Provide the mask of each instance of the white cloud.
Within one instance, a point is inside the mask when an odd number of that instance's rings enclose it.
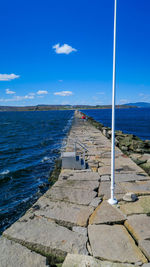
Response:
[[[54,95],[65,96],[69,96],[73,95],[73,92],[71,91],[63,91],[59,92],[55,92]]]
[[[0,81],[8,81],[21,77],[19,75],[11,74],[0,74]]]
[[[12,102],[15,101],[13,102],[19,101],[31,99],[34,99],[35,98],[35,94],[34,93],[30,93],[24,96],[15,96],[12,98],[2,98],[1,97],[0,102]]]
[[[23,99],[34,99],[36,97],[34,95],[30,94],[26,95],[25,95]]]
[[[74,51],[77,51],[77,49],[73,48],[67,44],[65,44],[61,46],[60,45],[59,43],[55,45],[51,48],[55,49],[55,52],[58,54],[69,54]]]
[[[30,93],[24,96],[14,96],[16,97],[12,98],[12,101],[20,101],[28,99],[34,99],[35,98],[34,94]]]
[[[11,89],[6,89],[6,94],[15,94],[15,92],[10,90]]]
[[[48,94],[48,91],[44,90],[40,90],[36,92],[38,93],[36,94],[41,95]]]

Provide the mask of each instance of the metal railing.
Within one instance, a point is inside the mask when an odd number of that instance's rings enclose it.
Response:
[[[71,140],[72,142],[73,144],[74,142],[74,151],[77,156],[77,145],[81,147],[83,150],[83,157],[82,157],[84,161],[84,165],[86,168],[85,158],[85,154],[87,150],[88,152],[88,149],[85,144],[84,146],[75,136],[75,139],[74,139],[70,137],[68,137],[66,141]],[[65,150],[65,147],[63,147],[61,151],[62,152],[66,151]]]
[[[83,150],[83,155],[84,165],[86,168],[85,156],[85,152],[88,151],[87,147],[81,143],[78,139],[76,139],[74,145],[74,150],[76,155],[77,149],[77,145],[79,145]]]

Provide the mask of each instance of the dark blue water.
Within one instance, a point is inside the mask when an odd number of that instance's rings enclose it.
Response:
[[[20,217],[24,212],[48,187],[42,185],[48,184],[48,180],[50,173],[54,166],[54,161],[58,156],[64,139],[70,127],[74,111],[40,111],[38,112],[0,112],[0,232],[2,231]]]
[[[132,108],[130,109],[116,109],[116,121],[115,119],[116,126],[116,130],[120,130],[124,132],[124,133],[128,133],[133,134],[139,137],[143,140],[147,140],[146,139],[150,140],[150,108]],[[85,114],[92,117],[99,122],[100,122],[105,125],[103,126],[111,127],[111,113],[112,115],[111,109],[98,109],[96,110],[82,110]]]

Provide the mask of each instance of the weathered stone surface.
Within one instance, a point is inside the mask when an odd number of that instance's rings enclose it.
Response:
[[[111,173],[111,166],[101,166],[103,167],[99,167],[98,170],[99,175],[110,175]]]
[[[136,266],[131,264],[115,263],[106,261],[102,261],[94,258],[94,257],[82,255],[67,254],[67,257],[66,257],[64,262],[62,266],[63,267],[131,267]],[[147,265],[146,267],[148,267]]]
[[[105,158],[101,157],[100,159],[100,163],[104,166],[111,166],[111,158]]]
[[[127,215],[136,214],[146,214],[150,213],[150,196],[142,196],[144,197],[140,197],[136,202],[132,203],[127,203],[120,205],[120,209],[123,213]]]
[[[88,229],[89,238],[93,254],[93,256],[104,260],[107,260],[115,262],[115,261],[125,263],[135,263],[139,261],[141,261],[144,263],[148,261],[146,259],[139,249],[135,244],[135,243],[131,237],[128,233],[124,226],[118,225],[108,226],[110,225],[90,225],[89,224]]]
[[[87,237],[87,228],[85,227],[74,226],[72,229],[72,231],[77,232],[79,234],[81,234]]]
[[[150,194],[150,181],[136,181],[138,182],[129,183],[131,182],[121,183],[121,187],[124,188],[125,191],[128,192],[132,192],[138,195],[143,195]]]
[[[29,219],[24,221],[18,221],[5,231],[3,234],[10,239],[15,240],[24,245],[35,251],[37,251],[44,255],[50,255],[52,254],[64,257],[67,253],[78,254],[87,254],[86,246],[87,238],[84,236],[69,230],[67,228],[63,227],[51,222],[44,218],[40,218],[34,217],[33,219]]]
[[[127,173],[122,174],[124,173],[116,173],[115,176],[115,181],[117,182],[121,182],[119,183],[124,182],[129,182],[138,181],[142,181],[149,180],[150,178],[148,175],[138,175],[135,173],[129,173],[131,174]]]
[[[127,222],[126,220],[125,225],[129,231],[134,237],[137,241],[138,242],[140,241],[138,240],[150,239],[150,217],[143,214],[139,214],[141,215],[135,215],[129,216]]]
[[[108,175],[104,175],[102,176],[101,177],[101,182],[108,181],[110,181],[110,176]]]
[[[142,157],[141,154],[131,154],[130,158],[138,165],[142,164],[147,162],[147,158],[144,157],[144,154]]]
[[[123,196],[123,200],[129,202],[134,202],[138,199],[136,195],[137,194],[131,193],[133,192],[129,192],[127,193]]]
[[[66,172],[65,170],[65,172],[61,172],[60,177],[59,175],[59,180],[72,180],[87,181],[99,181],[100,179],[100,177],[98,173],[92,172],[92,171],[87,169],[86,171],[79,171],[73,170],[70,172],[71,171]]]
[[[116,223],[120,223],[124,222],[126,218],[125,217],[117,208],[111,205],[106,201],[103,201],[95,210],[91,216],[89,220],[89,224],[102,224],[107,223],[105,224]]]
[[[124,152],[128,151],[128,147],[126,146],[119,146],[123,152]]]
[[[57,222],[61,225],[69,227],[76,225],[82,226],[86,226],[87,224],[88,219],[92,212],[93,212],[94,208],[87,206],[72,204],[68,202],[58,201],[54,202],[49,200],[48,198],[43,197],[39,199],[33,207],[33,211],[35,215],[39,216],[43,216],[51,219]],[[36,209],[34,212],[34,206],[36,207],[37,204],[39,207],[39,209]]]
[[[148,161],[145,163],[140,165],[150,176],[150,162]]]
[[[148,240],[142,240],[139,242],[139,246],[140,248],[148,259],[150,262],[150,239]],[[149,262],[149,266],[150,267],[150,263]],[[146,266],[144,267],[148,267],[148,265]]]
[[[83,181],[77,180],[61,180],[57,181],[54,185],[54,187],[66,187],[78,189],[89,190],[94,190],[98,188],[99,186],[99,182],[95,181],[87,181],[81,180]]]
[[[103,197],[105,198],[103,199],[108,199],[110,198],[111,190],[110,192],[111,182],[101,182],[99,188],[98,192],[98,196]],[[124,195],[127,192],[118,184],[116,184],[115,191],[115,195],[117,199],[118,200],[122,199]]]
[[[115,165],[116,172],[117,171],[121,173],[129,173],[140,172],[141,170],[141,168],[137,165],[129,158],[127,157],[121,156],[116,160]]]
[[[99,197],[97,197],[93,199],[89,205],[93,207],[97,207],[102,201],[103,200]]]
[[[143,160],[144,160],[148,161],[150,158],[150,154],[145,153],[144,155],[140,155],[140,159]]]
[[[0,266],[3,267],[30,267],[28,266],[37,267],[43,267],[48,266],[46,259],[46,258],[32,251],[21,245],[9,240],[5,238],[0,238]]]
[[[94,191],[88,190],[77,189],[71,188],[52,187],[51,189],[47,191],[45,195],[49,198],[53,200],[60,200],[62,201],[74,203],[86,205],[90,204],[90,203],[97,195],[98,194]]]
[[[141,266],[145,267],[150,267],[150,262],[148,263],[146,263]]]
[[[139,266],[142,266],[144,264],[140,261],[139,261],[135,263],[137,264],[135,265]]]

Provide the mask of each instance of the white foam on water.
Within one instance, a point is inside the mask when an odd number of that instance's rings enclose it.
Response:
[[[11,172],[8,170],[4,170],[4,171],[0,173],[0,175],[6,175]]]
[[[41,161],[42,163],[47,162],[52,162],[52,159],[49,157],[45,156]]]

